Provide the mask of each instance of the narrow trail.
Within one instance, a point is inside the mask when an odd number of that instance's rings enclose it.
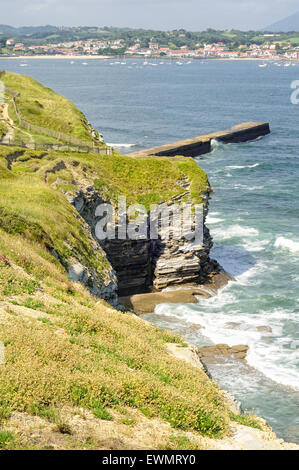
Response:
[[[2,118],[8,126],[8,130],[6,134],[2,137],[1,142],[1,143],[5,144],[9,144],[13,139],[14,135],[14,130],[17,130],[26,135],[29,137],[30,143],[34,144],[34,139],[30,133],[22,129],[15,125],[13,120],[10,117],[8,112],[9,104],[10,103],[5,103],[3,107],[2,114]]]
[[[8,129],[6,134],[2,137],[1,142],[8,145],[13,138],[14,132],[14,124],[13,120],[9,117],[8,110],[8,103],[6,103],[3,105],[2,116],[2,121],[3,119],[7,125],[8,123]]]

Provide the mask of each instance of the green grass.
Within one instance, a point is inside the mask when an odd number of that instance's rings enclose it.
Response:
[[[49,89],[30,77],[6,72],[1,78],[6,87],[20,93],[20,97],[15,100],[22,119],[32,124],[63,133],[68,134],[92,145],[93,139],[88,129],[87,121],[85,117],[71,101]],[[16,114],[11,110],[12,106],[10,104],[9,112],[12,119],[17,122]]]
[[[128,205],[136,203],[144,205],[148,211],[152,204],[168,201],[173,197],[184,193],[185,189],[179,184],[185,178],[190,181],[190,190],[192,203],[202,203],[202,193],[208,186],[208,179],[206,174],[193,159],[175,158],[160,158],[150,157],[141,159],[117,155],[110,156],[75,153],[66,153],[49,151],[45,152],[29,150],[23,150],[23,154],[12,164],[12,173],[8,173],[2,159],[3,171],[7,177],[15,175],[28,176],[32,182],[32,192],[37,185],[42,186],[46,176],[48,184],[53,185],[59,179],[57,186],[63,193],[69,192],[74,195],[77,186],[73,184],[75,170],[77,178],[85,178],[98,190],[104,200],[117,204],[119,195],[126,196]],[[52,174],[48,173],[58,162],[63,162],[66,168]],[[1,154],[4,159],[8,153],[6,148],[0,150],[0,166],[1,164]],[[12,148],[10,152],[12,154],[18,150]],[[183,200],[187,201],[187,196]]]
[[[0,403],[0,424],[1,422],[1,421],[9,419],[11,415],[11,409],[5,406],[2,406]]]
[[[296,45],[296,47],[299,43],[299,36],[294,36],[296,37],[292,37],[288,38],[287,42],[291,43],[292,45]]]
[[[164,446],[163,449],[164,450],[200,450],[200,446],[196,443],[191,441],[185,436],[175,435],[173,435],[169,437],[169,442],[168,446]]]
[[[101,403],[95,403],[92,411],[95,417],[100,419],[105,420],[111,421],[113,420],[113,416],[105,409]]]
[[[181,344],[183,340],[170,332],[161,330],[128,313],[115,310],[93,297],[85,287],[68,279],[67,270],[70,263],[79,262],[97,274],[100,283],[109,282],[111,267],[103,251],[97,247],[81,217],[64,195],[78,191],[79,182],[96,188],[104,200],[116,203],[119,195],[126,196],[128,204],[136,203],[144,204],[148,210],[151,204],[169,200],[185,191],[179,183],[187,178],[191,185],[192,202],[200,202],[208,183],[207,176],[192,159],[176,158],[132,158],[120,155],[104,156],[71,152],[35,151],[26,149],[0,147],[0,277],[0,301],[9,300],[9,306],[1,303],[0,339],[5,343],[5,364],[0,367],[0,391],[3,419],[15,410],[42,417],[61,426],[58,432],[68,432],[64,422],[59,418],[63,407],[78,407],[91,411],[97,419],[113,420],[112,411],[122,408],[139,410],[147,417],[158,417],[177,429],[218,437],[227,433],[229,428],[229,411],[218,388],[204,373],[170,356],[165,343],[170,342]],[[68,101],[29,78],[5,74],[6,85],[21,92],[20,106],[25,119],[83,138],[88,138],[83,115]],[[17,446],[12,435],[3,434],[3,446]],[[133,419],[125,416],[123,424],[135,425],[135,413]],[[19,311],[23,306],[40,312],[37,319],[29,310]],[[187,442],[177,441],[174,446],[188,446]],[[52,314],[50,322],[46,316]]]
[[[124,424],[128,426],[132,426],[136,424],[136,420],[132,418],[123,418],[121,421],[122,424]]]
[[[44,307],[44,303],[34,298],[30,297],[26,299],[23,305],[28,308],[30,308],[36,310],[40,309],[40,308]]]
[[[178,429],[195,431],[210,436],[220,436],[227,431],[229,419],[227,408],[217,388],[202,371],[194,369],[169,356],[165,347],[166,342],[182,343],[178,337],[167,331],[162,331],[130,314],[116,311],[100,303],[81,285],[70,283],[65,268],[72,256],[97,271],[104,280],[108,274],[109,264],[101,250],[95,251],[92,239],[74,208],[55,184],[55,179],[85,178],[91,182],[102,177],[102,182],[98,187],[100,192],[113,200],[119,194],[128,195],[128,202],[157,202],[183,192],[177,182],[187,175],[197,188],[193,198],[199,198],[207,182],[206,176],[191,159],[186,162],[182,159],[132,159],[120,156],[102,157],[91,155],[71,154],[0,148],[0,192],[5,204],[0,207],[0,237],[1,255],[6,257],[10,264],[0,261],[0,301],[9,297],[12,306],[17,303],[42,312],[54,312],[50,325],[46,316],[41,315],[37,318],[20,315],[8,309],[9,321],[0,325],[0,336],[6,347],[6,363],[0,370],[0,394],[3,408],[47,416],[49,408],[59,409],[65,405],[90,409],[99,419],[111,419],[107,408],[129,407],[138,409],[148,416],[158,416]],[[65,168],[53,174],[45,181],[45,174],[63,160]],[[18,155],[8,171],[6,155]]]
[[[260,424],[256,416],[252,414],[237,414],[231,413],[230,416],[231,420],[236,422],[239,424],[246,426],[255,428],[260,430],[262,429]]]
[[[0,431],[0,449],[4,449],[7,448],[9,444],[10,444],[14,441],[15,437],[13,433],[9,431]]]
[[[124,156],[115,156],[110,158],[100,157],[98,161],[98,168],[99,176],[94,180],[95,188],[102,193],[104,198],[116,202],[119,195],[125,195],[127,199],[128,204],[138,203],[143,205],[148,209],[150,205],[169,200],[174,196],[184,193],[185,191],[178,183],[186,176],[192,181],[191,188],[191,194],[193,202],[200,203],[202,191],[207,188],[208,182],[206,173],[191,159],[182,163],[179,159],[163,158],[154,158],[152,157],[137,159]]]
[[[44,317],[41,317],[37,318],[37,320],[45,324],[51,325],[52,323],[48,318]]]
[[[50,422],[56,422],[57,420],[57,414],[56,410],[48,406],[43,405],[39,404],[32,404],[29,410],[28,410],[32,415],[37,416],[38,416],[45,419]]]
[[[10,179],[6,169],[4,173],[4,178],[0,180],[0,192],[5,202],[5,207],[0,207],[0,229],[12,235],[18,235],[32,241],[45,248],[49,252],[55,251],[58,257],[64,266],[68,265],[71,258],[76,258],[86,265],[102,274],[104,279],[108,273],[109,264],[101,249],[96,253],[90,243],[91,237],[83,226],[74,209],[67,201],[63,194],[55,190],[38,178],[33,178],[24,171],[20,172],[20,177]],[[20,281],[16,278],[7,286],[5,294],[8,295],[8,290],[23,286],[30,294],[31,290],[27,281]],[[33,263],[32,270],[36,271],[37,267]],[[39,161],[35,158],[33,164]]]

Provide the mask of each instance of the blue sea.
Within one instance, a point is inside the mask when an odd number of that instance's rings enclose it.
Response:
[[[183,304],[158,306],[154,314],[145,316],[151,322],[179,333],[198,346],[222,343],[231,345],[246,344],[250,347],[246,365],[230,360],[222,364],[210,364],[210,370],[215,380],[242,402],[243,409],[253,410],[268,421],[278,435],[287,440],[299,442],[299,371],[298,358],[299,336],[298,328],[299,296],[299,107],[290,103],[292,80],[299,80],[299,64],[287,66],[268,62],[267,67],[258,67],[262,63],[255,61],[193,61],[180,63],[164,60],[89,60],[84,66],[84,60],[1,60],[0,68],[32,76],[73,101],[104,136],[105,141],[124,153],[199,135],[211,131],[221,130],[245,121],[270,121],[271,135],[249,143],[224,145],[214,142],[212,153],[196,158],[198,163],[208,174],[215,193],[211,201],[207,222],[214,240],[213,255],[236,279],[214,297],[202,300],[196,305]]]

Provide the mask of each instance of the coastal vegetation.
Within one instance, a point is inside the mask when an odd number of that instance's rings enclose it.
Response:
[[[17,127],[19,123],[14,107],[10,90],[19,93],[19,96],[15,97],[15,102],[21,118],[28,123],[42,127],[53,131],[62,132],[78,139],[85,143],[92,145],[95,141],[91,133],[90,127],[85,117],[72,102],[36,81],[33,78],[6,72],[0,76],[6,88],[6,98],[9,105],[9,115]],[[22,139],[24,139],[24,135],[21,135]],[[49,141],[49,136],[46,140]]]
[[[6,360],[0,371],[1,416],[6,417],[17,411],[53,420],[63,406],[82,407],[92,412],[99,419],[112,419],[111,410],[126,407],[135,409],[149,417],[157,417],[170,423],[174,428],[193,431],[208,436],[220,437],[228,432],[229,412],[217,387],[205,374],[170,357],[166,351],[166,342],[182,343],[181,339],[168,332],[161,331],[131,314],[119,312],[93,296],[81,285],[70,282],[65,267],[69,256],[74,256],[83,263],[92,265],[102,277],[106,275],[107,260],[103,252],[93,253],[90,236],[81,219],[59,188],[55,188],[53,179],[44,181],[46,171],[59,160],[68,163],[78,162],[77,170],[85,178],[83,167],[88,167],[89,172],[106,170],[112,181],[112,189],[102,184],[103,194],[109,195],[126,186],[126,179],[120,177],[121,171],[121,156],[112,157],[112,161],[101,165],[97,156],[80,157],[81,161],[74,155],[51,154],[43,155],[37,152],[19,150],[19,156],[9,170],[7,166],[12,149],[1,147],[0,192],[1,196],[0,221],[0,318],[0,337],[5,346]],[[159,165],[133,159],[129,172],[142,175],[144,185],[148,184],[148,200],[157,198],[161,189],[163,196],[175,194],[175,187],[169,192],[167,186],[183,173],[167,160],[159,160]],[[157,187],[145,178],[151,169],[159,171],[160,176]],[[54,176],[58,180],[67,177],[67,172],[63,169]],[[139,201],[137,179],[135,186],[135,200]],[[5,439],[8,446],[12,439]],[[139,196],[143,192],[140,185]],[[1,426],[5,429],[5,419]]]
[[[186,45],[191,49],[195,49],[198,44],[213,43],[221,42],[233,49],[243,44],[265,44],[270,41],[278,41],[285,44],[299,42],[299,32],[294,31],[286,32],[273,32],[271,37],[266,33],[271,33],[271,29],[268,31],[242,31],[234,29],[230,30],[218,30],[209,28],[204,31],[190,31],[183,29],[168,31],[125,28],[109,27],[65,27],[61,28],[53,26],[43,27],[17,28],[1,25],[0,28],[2,35],[0,42],[0,48],[2,45],[2,53],[8,52],[9,48],[6,44],[7,39],[11,38],[26,45],[46,45],[50,43],[55,44],[62,42],[84,41],[93,39],[104,41],[111,41],[123,39],[124,43],[120,47],[129,47],[133,45],[138,41],[141,47],[148,47],[150,42],[158,42],[162,47],[179,48]],[[115,48],[109,52],[114,53]]]
[[[38,57],[42,56],[53,57],[59,56],[64,57],[100,56],[109,57],[123,56],[130,57],[155,57],[200,59],[204,58],[233,59],[258,59],[287,60],[298,59],[299,32],[294,31],[284,33],[274,28],[274,32],[263,30],[259,31],[217,30],[210,28],[204,31],[195,32],[183,29],[168,31],[164,31],[109,27],[99,28],[86,27],[64,28],[47,27],[43,28],[31,28],[32,34],[24,33],[24,28],[15,29],[1,25],[0,30],[0,56],[7,57]],[[12,32],[11,36],[5,36],[5,31]]]
[[[129,448],[127,444],[159,449],[197,449],[203,446],[202,438],[222,438],[229,435],[231,423],[239,419],[232,415],[223,393],[204,371],[170,355],[166,346],[172,342],[184,348],[184,340],[171,332],[158,329],[130,312],[117,310],[101,298],[93,296],[87,286],[70,280],[67,267],[75,260],[94,272],[105,284],[111,281],[111,267],[103,250],[95,242],[86,224],[69,200],[82,188],[93,186],[104,200],[116,202],[118,195],[126,195],[129,203],[137,202],[145,205],[165,201],[184,192],[180,182],[187,179],[191,185],[190,193],[194,202],[200,202],[202,193],[208,185],[207,177],[192,158],[133,158],[115,153],[109,156],[71,152],[39,151],[2,145],[0,152],[0,340],[5,347],[5,361],[0,366],[0,449],[97,448]],[[84,124],[80,129],[81,114],[71,103],[29,78],[8,74],[7,85],[21,93],[20,108],[28,120],[35,99],[42,105],[40,115],[44,125],[60,127],[59,112],[52,113],[54,101],[70,122],[70,130],[83,137]],[[255,417],[243,418],[243,424],[257,427]]]

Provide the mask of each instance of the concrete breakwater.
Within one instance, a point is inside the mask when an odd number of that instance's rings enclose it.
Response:
[[[136,152],[129,154],[133,157],[160,156],[175,156],[179,155],[189,157],[194,157],[211,152],[212,141],[217,140],[224,143],[238,143],[253,140],[259,137],[264,136],[270,133],[270,128],[269,123],[261,122],[245,122],[223,131],[215,132],[190,139],[183,140],[176,142]]]
[[[208,183],[206,188],[201,188],[201,198],[203,205],[203,240],[201,245],[191,244],[184,238],[177,240],[173,236],[167,237],[167,231],[161,230],[157,241],[149,238],[138,240],[124,239],[107,239],[99,242],[106,255],[116,276],[117,281],[115,287],[121,303],[139,314],[152,312],[157,304],[168,302],[173,303],[182,302],[183,296],[186,303],[195,302],[198,295],[209,295],[231,279],[216,261],[210,258],[210,251],[213,245],[213,241],[208,228],[205,224],[212,189]],[[270,129],[268,123],[245,123],[224,131],[214,133],[179,143],[169,145],[143,151],[127,156],[142,161],[144,157],[154,154],[155,158],[165,153],[184,154],[190,156],[198,155],[200,148],[202,153],[211,149],[211,142],[214,138],[225,143],[247,141],[269,133]],[[80,188],[71,201],[88,225],[92,235],[96,239],[95,229],[98,220],[95,216],[96,207],[101,203],[108,202],[90,181]],[[186,175],[184,180],[179,182],[183,192],[169,200],[162,200],[161,204],[167,203],[168,209],[175,215],[175,204],[182,204],[186,200],[191,201],[191,182]],[[180,224],[180,220],[173,220],[174,226]],[[149,215],[146,221],[149,227]],[[164,292],[170,288],[173,292]],[[209,292],[201,287],[206,286]]]

